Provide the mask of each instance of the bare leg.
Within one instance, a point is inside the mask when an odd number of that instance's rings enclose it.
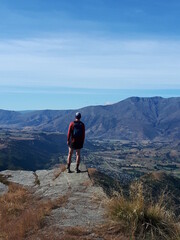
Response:
[[[76,170],[79,170],[80,158],[80,149],[77,149],[76,152]]]
[[[72,150],[69,146],[69,151],[67,161],[67,168],[69,168],[70,170],[71,160],[73,152],[73,148]]]

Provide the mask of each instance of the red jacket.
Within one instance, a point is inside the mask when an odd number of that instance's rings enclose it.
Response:
[[[85,135],[85,127],[84,123],[81,122],[82,124],[83,135],[79,138],[75,138],[77,139],[73,138],[73,136],[74,122],[74,121],[70,123],[68,131],[67,140],[68,142],[72,141],[70,142],[75,142],[76,141],[82,143],[84,143]]]

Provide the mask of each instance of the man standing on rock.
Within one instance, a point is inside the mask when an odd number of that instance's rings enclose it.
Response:
[[[80,160],[80,151],[83,147],[85,136],[85,127],[84,123],[80,121],[81,117],[81,113],[77,112],[75,115],[75,121],[71,122],[69,126],[67,138],[67,143],[69,147],[69,151],[67,161],[67,172],[70,173],[72,173],[71,172],[70,168],[72,155],[74,150],[76,150],[76,172],[78,173],[80,172],[79,168]]]

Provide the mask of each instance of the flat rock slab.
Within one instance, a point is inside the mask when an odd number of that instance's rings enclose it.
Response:
[[[1,174],[7,177],[8,181],[20,184],[27,187],[31,187],[35,185],[35,181],[36,177],[35,178],[34,172],[30,171],[18,170],[15,171],[11,170],[4,170],[6,171],[1,171],[0,174]]]
[[[103,220],[104,211],[102,205],[102,201],[106,197],[101,187],[93,187],[90,179],[85,165],[81,165],[80,170],[81,168],[81,173],[76,173],[74,169],[76,165],[72,165],[71,170],[72,168],[72,173],[68,173],[64,172],[56,179],[56,183],[60,182],[62,187],[60,188],[65,190],[70,193],[67,204],[63,207],[53,210],[49,220],[51,224],[57,227],[68,226],[80,226],[91,227],[101,223],[105,220]]]
[[[69,185],[63,172],[62,171],[58,177],[56,175],[57,168],[52,170],[39,170],[35,172],[35,174],[38,180],[39,184],[39,185],[36,190],[36,194],[37,194],[44,197],[52,199],[58,198],[59,196],[64,195],[67,193]]]
[[[101,187],[94,187],[89,177],[88,172],[85,165],[81,164],[80,167],[81,172],[76,174],[75,169],[75,164],[71,164],[71,169],[72,173],[63,172],[59,169],[46,170],[39,170],[35,172],[27,171],[11,171],[9,170],[0,172],[3,176],[8,176],[8,180],[22,185],[26,187],[30,187],[36,195],[40,196],[43,198],[56,199],[62,196],[68,196],[67,202],[62,206],[56,209],[52,210],[50,216],[46,217],[46,221],[49,226],[55,227],[61,229],[68,226],[73,227],[77,226],[90,227],[96,226],[98,224],[103,223],[104,219],[104,210],[102,206],[102,201],[106,197]],[[0,185],[0,192],[7,191],[6,186]],[[58,170],[59,170],[59,174],[57,174]]]

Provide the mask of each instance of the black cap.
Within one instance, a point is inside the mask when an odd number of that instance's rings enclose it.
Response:
[[[81,113],[79,112],[78,111],[75,115],[76,120],[77,119],[80,119],[81,117]]]

